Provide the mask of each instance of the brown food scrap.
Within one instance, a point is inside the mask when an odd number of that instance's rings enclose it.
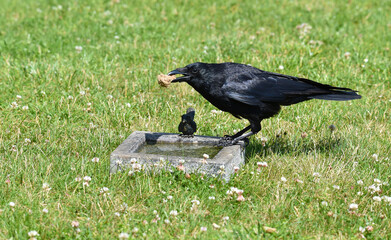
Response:
[[[170,85],[171,81],[175,79],[176,77],[175,75],[169,76],[170,75],[161,74],[159,75],[158,76],[158,83],[163,87],[168,87]]]
[[[273,228],[265,226],[263,228],[265,232],[269,233],[273,233],[276,232],[276,228]]]

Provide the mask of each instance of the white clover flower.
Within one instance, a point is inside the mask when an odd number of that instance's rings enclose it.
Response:
[[[39,233],[37,231],[33,230],[34,231],[29,231],[28,234],[29,237],[33,238],[39,236]]]
[[[222,218],[224,221],[228,221],[229,220],[229,216],[225,216]]]
[[[281,70],[285,69],[284,68],[284,66],[280,65],[279,68]]]
[[[358,196],[362,196],[363,194],[364,193],[360,191],[358,192],[357,193]]]
[[[51,189],[48,183],[43,183],[42,188],[44,191],[50,191]]]
[[[168,200],[172,200],[173,198],[174,197],[170,195],[168,196],[167,197]]]
[[[107,95],[108,100],[109,99],[113,99],[113,96],[111,95]]]
[[[30,108],[26,105],[22,107],[22,110],[28,110]]]
[[[89,187],[88,186],[90,185],[89,182],[83,182],[83,186]]]
[[[214,223],[212,224],[213,228],[218,229],[222,228],[218,225],[219,224]]]
[[[86,176],[82,179],[87,182],[88,182],[92,180],[90,176]]]
[[[130,103],[126,103],[125,105],[130,108],[131,106],[131,104]]]
[[[29,138],[25,138],[24,142],[28,144],[32,142],[31,141]]]
[[[122,215],[118,212],[116,212],[113,214],[117,217],[120,217]]]
[[[391,197],[387,196],[382,196],[382,198],[385,202],[390,203],[391,203]]]
[[[135,164],[137,161],[137,159],[135,158],[131,158],[130,161],[131,164]]]
[[[90,160],[93,161],[91,162],[98,163],[100,159],[97,157],[95,157]]]
[[[83,90],[82,90],[78,93],[83,96],[87,93]]]
[[[18,99],[21,99],[23,97],[20,95],[16,95],[17,100]]]
[[[268,166],[267,162],[257,162],[257,166],[260,167],[267,167]]]
[[[358,209],[358,204],[354,203],[352,203],[349,205],[349,209],[352,210],[354,210]]]
[[[207,227],[201,227],[200,230],[202,232],[206,232],[207,231]]]
[[[46,208],[45,208],[41,211],[46,214],[50,211]]]
[[[313,175],[313,177],[320,177],[321,176],[320,173],[316,172],[314,172]]]
[[[233,195],[233,191],[231,190],[227,190],[226,194],[230,196]]]
[[[77,221],[73,221],[72,220],[71,225],[73,228],[78,228],[79,226],[79,222]]]
[[[362,180],[358,180],[357,183],[359,185],[363,185],[363,181]]]
[[[382,181],[378,179],[374,179],[374,181],[375,183],[380,184],[381,182]]]
[[[103,187],[100,189],[100,193],[102,194],[106,194],[105,193],[109,192],[109,188],[105,187]]]
[[[180,162],[178,163],[182,164],[186,161],[182,159],[178,161]]]
[[[210,113],[215,114],[219,114],[223,112],[220,110],[216,110],[214,109],[210,111],[212,112]]]
[[[365,57],[364,62],[367,63],[368,61],[367,57],[366,59]]]
[[[323,201],[322,200],[321,205],[327,207],[328,206],[328,202],[327,201]]]
[[[121,38],[117,35],[113,37],[117,40]]]
[[[40,95],[46,95],[46,92],[44,91],[39,92],[42,94]]]
[[[209,155],[207,154],[203,154],[203,158],[205,159],[209,159]]]
[[[165,219],[164,221],[167,225],[168,223],[169,225],[170,221],[169,219]]]
[[[350,52],[345,52],[344,57],[346,58],[350,58],[351,54]]]
[[[213,196],[209,196],[209,200],[215,200],[215,197]]]
[[[136,233],[140,230],[136,227],[134,227],[132,231],[134,233]]]
[[[337,190],[340,190],[340,186],[336,185],[333,185],[333,188]]]
[[[172,216],[177,216],[178,214],[179,213],[175,210],[172,210],[172,212],[171,210],[169,214]]]
[[[74,99],[73,98],[73,96],[69,95],[68,98],[70,100]]]
[[[18,103],[16,102],[12,102],[11,104],[11,108],[17,108],[18,107]]]
[[[9,202],[9,206],[11,207],[15,207],[17,205],[13,202]]]
[[[359,229],[360,232],[363,233],[365,232],[365,228],[360,226]]]
[[[118,165],[121,165],[122,164],[122,160],[118,160],[120,159],[116,160],[116,162],[114,162]]]
[[[378,154],[373,154],[372,157],[375,161],[378,161]]]
[[[200,203],[200,201],[198,200],[193,200],[190,202],[194,204],[192,205],[199,205]]]
[[[132,164],[132,167],[135,172],[137,172],[141,171],[142,166],[140,165],[142,164],[134,163],[136,164]]]
[[[381,202],[382,199],[378,196],[374,196],[373,199],[374,201]]]
[[[372,194],[376,192],[380,192],[381,190],[379,186],[372,185],[367,188],[371,191]]]
[[[125,239],[129,239],[129,234],[124,232],[123,232],[119,234],[119,239],[124,240]]]
[[[281,178],[282,183],[283,182],[287,182],[287,180],[283,175]]]
[[[17,150],[17,146],[16,145],[12,145],[11,147],[11,151],[12,151],[16,152]]]
[[[75,50],[79,52],[81,52],[83,48],[82,46],[75,46]]]

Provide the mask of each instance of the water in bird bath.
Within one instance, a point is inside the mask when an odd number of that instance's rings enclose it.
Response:
[[[170,156],[176,156],[189,157],[202,158],[204,154],[208,154],[211,159],[218,154],[217,153],[223,148],[219,147],[210,145],[199,144],[179,143],[159,143],[146,141],[144,144],[137,149],[136,153],[151,154],[163,155]]]

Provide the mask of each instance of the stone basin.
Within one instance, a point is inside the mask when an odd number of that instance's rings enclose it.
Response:
[[[186,173],[203,172],[209,176],[217,176],[221,174],[222,178],[227,181],[234,172],[234,167],[239,167],[244,164],[245,148],[245,143],[241,142],[235,145],[223,147],[216,146],[220,138],[207,136],[182,137],[177,134],[140,131],[135,131],[121,144],[112,153],[110,157],[110,173],[126,170],[132,167],[131,161],[135,161],[142,166],[144,170],[151,170],[155,168],[164,166],[169,168],[179,166],[181,160],[184,161],[183,165]],[[208,154],[210,158],[203,162],[203,154]]]

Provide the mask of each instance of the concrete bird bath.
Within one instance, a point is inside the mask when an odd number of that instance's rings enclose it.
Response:
[[[216,176],[220,174],[224,180],[228,181],[230,177],[234,172],[234,167],[238,167],[244,164],[245,146],[245,142],[240,142],[239,144],[225,147],[217,147],[216,145],[220,138],[207,136],[195,136],[191,138],[182,137],[177,134],[139,131],[135,131],[111,154],[110,161],[110,173],[113,173],[131,168],[132,164],[135,160],[141,165],[143,170],[151,170],[162,165],[163,161],[166,167],[177,167],[184,161],[183,165],[186,173],[202,172],[210,176]],[[203,162],[203,154],[208,154],[210,158]]]

